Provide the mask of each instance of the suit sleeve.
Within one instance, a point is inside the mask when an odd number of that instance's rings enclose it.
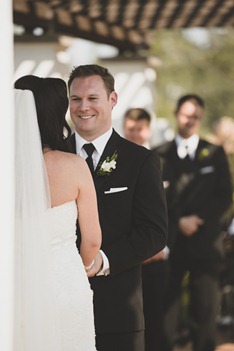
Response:
[[[160,251],[165,247],[167,239],[167,232],[168,228],[166,202],[161,175],[159,157],[151,152],[149,152],[143,163],[138,176],[134,191],[132,213],[132,224],[130,232],[126,235],[120,236],[119,240],[106,248],[105,252],[110,260],[111,275],[118,273],[140,263],[144,260],[151,257]]]
[[[193,174],[193,178],[187,182],[190,176],[182,174],[177,182],[178,186],[174,186],[174,191],[168,210],[171,224],[170,227],[170,232],[178,228],[178,222],[180,217],[192,214],[196,214],[204,220],[204,226],[201,226],[200,231],[204,231],[207,237],[209,236],[214,238],[220,233],[221,227],[221,218],[231,203],[232,199],[231,179],[227,159],[222,147],[212,146],[210,153],[212,154],[212,158],[208,160],[206,164],[199,164],[199,169]],[[210,174],[205,175],[201,173],[201,167],[206,167],[214,169]]]
[[[232,203],[232,192],[231,177],[230,173],[227,159],[224,151],[222,147],[219,147],[217,151],[216,162],[216,178],[215,191],[212,197],[210,197],[210,201],[206,203],[206,206],[202,207],[201,205],[201,211],[197,213],[207,222],[210,220],[210,214],[212,213],[213,218],[218,220],[219,226],[221,219],[225,212]]]

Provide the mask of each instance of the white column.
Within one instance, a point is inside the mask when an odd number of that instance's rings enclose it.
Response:
[[[12,1],[4,0],[0,0],[0,110],[0,169],[0,261],[0,347],[1,351],[13,351],[13,293],[14,289],[13,282],[14,234],[14,125],[12,80],[13,78],[13,44]]]

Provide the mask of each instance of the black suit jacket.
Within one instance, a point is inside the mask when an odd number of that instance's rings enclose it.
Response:
[[[220,257],[220,252],[217,246],[217,240],[221,231],[221,217],[232,201],[231,179],[227,160],[223,148],[212,144],[200,138],[194,161],[187,157],[183,160],[178,157],[177,153],[177,149],[175,141],[169,142],[162,145],[152,151],[159,154],[162,160],[164,181],[167,181],[167,196],[169,223],[169,244],[172,255],[177,249],[178,257],[183,258],[208,259]],[[204,221],[204,225],[191,237],[186,237],[178,230],[178,219],[183,216],[195,214],[201,217]]]
[[[109,156],[117,152],[116,168],[109,175],[101,176],[95,171],[94,179],[97,195],[99,215],[102,231],[102,248],[109,260],[110,266],[110,275],[90,278],[91,286],[94,292],[94,305],[96,332],[131,332],[144,329],[142,297],[141,262],[157,253],[165,247],[167,236],[167,217],[165,196],[161,178],[159,158],[150,151],[126,140],[114,131],[105,148],[100,160],[99,165]],[[117,187],[128,187],[124,191],[108,194],[104,192]],[[73,134],[71,142],[75,153],[75,138]]]

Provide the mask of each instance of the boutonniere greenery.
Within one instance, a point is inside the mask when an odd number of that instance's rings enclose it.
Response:
[[[116,160],[118,156],[117,152],[115,151],[113,155],[109,157],[106,158],[99,166],[97,173],[100,176],[110,175],[110,174],[116,167]]]
[[[201,149],[199,154],[198,157],[198,158],[200,161],[204,159],[209,156],[210,153],[208,149],[206,148],[202,148],[204,149]]]

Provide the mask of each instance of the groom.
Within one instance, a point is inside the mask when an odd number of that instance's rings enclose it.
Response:
[[[96,275],[90,281],[94,294],[94,307],[97,351],[144,351],[144,324],[142,300],[141,262],[154,255],[165,247],[167,236],[167,215],[163,188],[159,166],[159,159],[150,151],[126,140],[119,136],[112,128],[112,110],[117,102],[117,94],[114,89],[114,78],[106,68],[96,65],[85,65],[74,68],[70,75],[68,83],[70,99],[70,114],[76,130],[72,137],[71,142],[73,151],[89,161],[96,189],[99,211],[99,216],[102,229],[102,249],[96,257],[94,266],[90,269],[90,274]]]

